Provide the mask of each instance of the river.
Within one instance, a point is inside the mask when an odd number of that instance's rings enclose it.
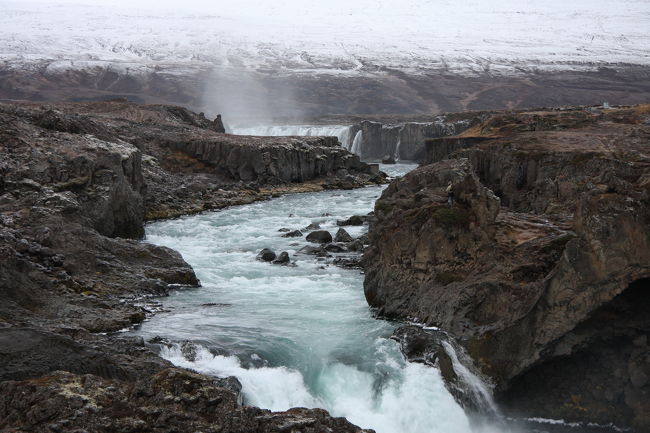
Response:
[[[284,238],[279,228],[302,229],[314,222],[334,234],[338,228],[336,221],[371,211],[384,185],[347,191],[335,190],[316,193],[287,195],[264,202],[149,224],[146,230],[147,241],[176,249],[195,270],[202,284],[200,288],[178,290],[160,300],[163,310],[132,331],[148,340],[159,335],[177,343],[188,339],[199,347],[195,361],[186,360],[178,346],[162,349],[161,355],[175,364],[215,376],[236,376],[242,384],[245,403],[278,411],[298,406],[323,408],[362,427],[375,429],[379,433],[469,433],[472,429],[468,417],[445,388],[438,369],[404,361],[396,342],[388,338],[397,324],[374,318],[363,296],[363,276],[360,270],[339,268],[313,256],[299,253],[299,249],[309,243],[303,238]],[[279,266],[256,260],[256,255],[263,248],[288,252],[296,266]],[[403,175],[416,165],[403,163],[380,168],[392,176]],[[366,228],[347,226],[353,237],[361,235]],[[480,430],[500,431],[483,426]]]

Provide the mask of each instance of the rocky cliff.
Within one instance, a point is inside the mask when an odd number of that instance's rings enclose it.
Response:
[[[608,110],[577,110],[499,114],[455,137],[428,141],[428,163],[389,186],[375,205],[377,221],[370,229],[371,248],[363,255],[366,270],[365,291],[369,303],[385,316],[414,318],[446,330],[459,340],[484,374],[495,382],[497,398],[511,414],[629,426],[650,432],[650,348],[648,344],[650,300],[650,106]],[[452,206],[447,204],[446,186],[451,182],[455,200]]]
[[[353,126],[350,134],[353,138],[357,131],[361,131],[362,144],[357,152],[363,159],[370,160],[382,159],[386,155],[405,160],[422,160],[425,156],[425,141],[428,139],[456,135],[469,128],[487,114],[477,112],[467,113],[447,114],[434,117],[428,121],[388,123],[376,121],[365,120]]]
[[[353,425],[317,410],[296,410],[280,414],[238,406],[237,384],[174,369],[144,346],[142,339],[100,334],[119,330],[144,320],[152,307],[143,300],[152,295],[164,295],[171,289],[200,284],[191,268],[176,251],[139,241],[144,233],[144,220],[268,198],[272,194],[304,188],[351,187],[384,179],[352,155],[322,139],[298,140],[228,139],[218,118],[215,122],[178,107],[137,105],[118,101],[102,103],[45,105],[25,103],[0,103],[0,382],[0,431],[279,431],[288,426],[299,426],[306,431],[359,431]],[[270,168],[278,157],[296,177],[286,177]],[[253,170],[241,172],[251,158]],[[307,186],[290,181],[311,181]],[[220,153],[208,153],[219,145]],[[211,155],[205,161],[194,156]]]

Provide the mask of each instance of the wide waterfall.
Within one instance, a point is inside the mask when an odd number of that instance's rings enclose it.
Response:
[[[236,135],[271,136],[336,136],[343,147],[349,150],[352,145],[351,136],[351,126],[339,125],[260,125],[262,126],[242,127],[233,126],[229,127],[229,132]]]

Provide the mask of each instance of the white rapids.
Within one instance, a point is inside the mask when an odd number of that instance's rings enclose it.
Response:
[[[162,300],[165,309],[147,321],[135,332],[147,339],[157,335],[176,341],[189,340],[200,346],[194,362],[185,359],[178,346],[162,349],[162,356],[178,365],[216,376],[236,376],[242,384],[245,403],[274,410],[285,410],[295,406],[324,408],[335,416],[343,416],[361,427],[374,429],[379,433],[468,433],[473,431],[468,417],[446,389],[438,369],[406,362],[399,351],[397,343],[389,339],[395,324],[373,318],[363,295],[363,276],[360,271],[336,267],[297,252],[308,243],[302,238],[284,238],[278,228],[301,229],[314,222],[333,233],[337,230],[336,220],[370,212],[383,187],[369,187],[364,189],[289,195],[269,201],[155,223],[147,225],[147,241],[179,250],[194,268],[202,283],[201,288],[178,290]],[[265,247],[288,252],[297,266],[279,266],[255,260],[257,252]],[[401,175],[415,166],[411,164],[398,164],[381,168]],[[362,235],[363,227],[346,227],[353,237]]]

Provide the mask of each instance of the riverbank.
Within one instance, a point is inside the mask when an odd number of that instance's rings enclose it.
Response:
[[[300,189],[355,187],[374,182],[383,182],[383,178],[328,138],[240,139],[223,134],[220,123],[178,107],[137,105],[116,101],[84,104],[0,103],[0,140],[4,157],[0,167],[0,212],[2,228],[0,247],[0,376],[2,391],[0,428],[15,431],[118,431],[160,428],[156,431],[217,431],[268,431],[296,423],[317,432],[327,427],[357,432],[350,423],[328,417],[323,411],[295,411],[282,414],[236,406],[239,390],[236,382],[221,381],[175,369],[144,346],[142,339],[103,334],[143,321],[147,313],[138,300],[144,296],[165,295],[170,289],[200,285],[195,273],[176,251],[141,242],[145,219],[166,218],[189,212],[228,206]]]

